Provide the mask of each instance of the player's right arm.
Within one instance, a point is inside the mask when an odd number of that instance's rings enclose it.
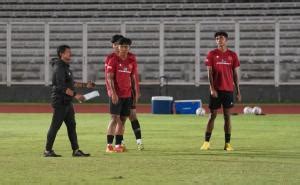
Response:
[[[211,96],[217,98],[215,97],[219,97],[218,96],[217,92],[214,86],[213,71],[211,66],[207,66],[208,76],[210,88],[210,92]]]
[[[208,75],[209,84],[210,88],[210,92],[211,96],[217,98],[215,97],[219,97],[218,96],[217,92],[214,86],[213,70],[212,65],[213,56],[212,58],[212,52],[209,52],[206,58],[205,63],[207,67]]]
[[[113,104],[117,104],[118,102],[118,98],[115,87],[114,82],[114,73],[109,73],[107,74],[108,78],[108,84],[112,92],[112,96],[111,99],[112,97],[112,102]]]
[[[115,61],[112,59],[110,59],[107,64],[107,79],[108,85],[111,90],[111,94],[112,102],[113,104],[117,104],[118,103],[118,99],[119,99],[117,95],[117,94],[114,81],[115,81],[115,70],[116,72],[115,67],[116,69]]]

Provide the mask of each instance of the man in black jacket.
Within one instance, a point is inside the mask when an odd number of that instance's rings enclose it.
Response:
[[[69,68],[69,64],[71,60],[71,48],[66,45],[62,45],[57,48],[57,54],[59,58],[52,63],[54,69],[52,77],[52,90],[51,94],[53,111],[53,115],[52,120],[47,136],[47,140],[45,149],[44,154],[45,157],[61,157],[61,155],[56,154],[52,148],[53,146],[56,135],[62,124],[62,122],[65,122],[67,129],[68,135],[71,145],[73,151],[72,155],[75,157],[87,157],[91,155],[83,152],[79,149],[77,138],[76,127],[75,114],[72,102],[73,97],[79,101],[83,101],[84,99],[83,95],[75,92],[74,89],[76,87],[83,87],[92,88],[96,85],[92,82],[84,83],[74,82],[72,72]]]

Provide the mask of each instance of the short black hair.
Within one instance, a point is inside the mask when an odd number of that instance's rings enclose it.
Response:
[[[219,36],[224,36],[227,40],[228,36],[228,33],[224,31],[220,31],[216,32],[214,36],[215,38]]]
[[[70,46],[66,45],[60,45],[57,49],[57,55],[60,59],[61,57],[61,53],[64,53],[66,49],[71,49]]]
[[[115,43],[122,38],[125,38],[121,35],[119,34],[115,34],[117,35],[112,36],[111,41],[111,43]]]
[[[120,39],[117,41],[117,44],[122,45],[129,45],[129,47],[132,43],[131,39],[124,37]]]

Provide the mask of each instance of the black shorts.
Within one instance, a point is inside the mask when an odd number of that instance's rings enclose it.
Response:
[[[112,101],[111,97],[109,97],[109,103],[110,109],[110,113],[115,115],[126,116],[126,117],[130,115],[130,111],[132,104],[132,98],[119,98],[119,100],[117,104],[113,104]]]
[[[209,104],[209,108],[212,110],[219,109],[221,106],[222,104],[223,108],[230,108],[234,106],[234,103],[233,92],[225,91],[217,91],[219,97],[215,98],[210,95]]]

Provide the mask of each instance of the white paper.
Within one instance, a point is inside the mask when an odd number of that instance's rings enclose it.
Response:
[[[99,92],[96,90],[94,91],[93,91],[84,95],[83,95],[85,99],[86,100],[84,101],[89,100],[96,97],[100,96]]]

